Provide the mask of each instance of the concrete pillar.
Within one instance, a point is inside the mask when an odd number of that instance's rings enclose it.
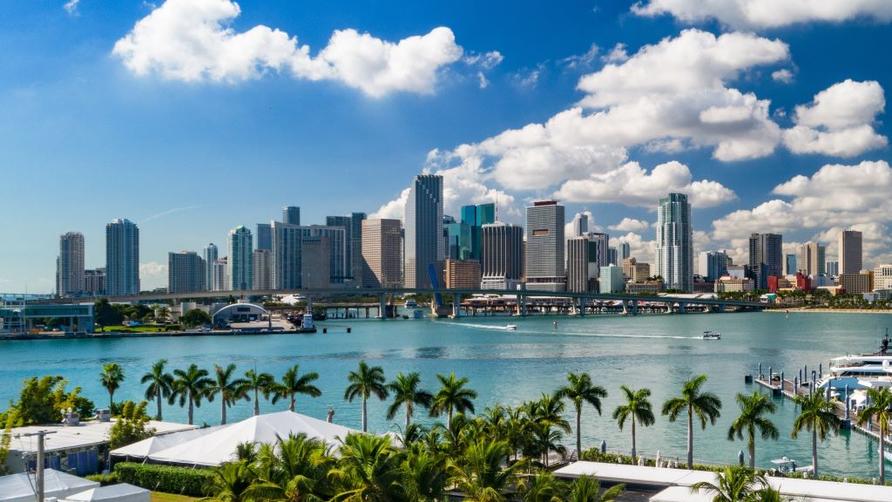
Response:
[[[632,315],[638,315],[638,304],[639,304],[638,300],[632,300],[631,305],[632,303]]]
[[[678,311],[680,314],[684,314],[686,311],[686,304],[681,302],[679,302],[679,306]]]
[[[453,294],[453,318],[457,318],[461,317],[461,304],[462,298],[460,294]]]
[[[379,294],[378,314],[377,319],[386,319],[386,294]]]
[[[585,308],[586,302],[585,298],[580,297],[577,301],[577,307],[578,315],[580,316],[584,316],[585,314]]]

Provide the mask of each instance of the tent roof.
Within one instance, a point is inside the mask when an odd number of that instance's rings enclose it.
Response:
[[[99,483],[91,481],[59,471],[47,468],[44,472],[45,478],[45,496],[62,497],[92,488],[98,487]],[[0,501],[7,502],[33,502],[35,498],[34,488],[36,481],[33,475],[26,473],[19,473],[0,477]]]
[[[186,465],[216,466],[233,459],[238,445],[247,442],[258,444],[262,443],[273,444],[280,438],[286,438],[290,435],[304,434],[311,438],[319,439],[330,445],[335,446],[348,435],[358,431],[303,415],[288,411],[255,416],[237,423],[223,427],[210,433],[161,451],[148,455],[153,461]]]
[[[9,450],[29,454],[35,454],[37,450],[37,441],[35,437],[24,435],[44,431],[49,432],[45,438],[45,452],[51,452],[82,448],[108,443],[111,429],[116,419],[107,422],[93,421],[82,422],[78,425],[68,425],[56,424],[29,426],[13,428],[11,432],[13,436],[10,442]],[[191,429],[196,427],[191,425],[150,420],[147,424],[147,428],[154,429],[156,435]]]
[[[111,456],[131,457],[144,458],[150,455],[208,434],[209,434],[226,426],[214,426],[203,428],[188,430],[162,435],[157,435],[143,440],[111,451]]]
[[[94,488],[67,497],[61,502],[97,502],[101,501],[108,502],[150,502],[150,492],[143,488],[124,483]]]

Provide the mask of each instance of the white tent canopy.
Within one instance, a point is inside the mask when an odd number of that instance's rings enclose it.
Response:
[[[234,460],[238,445],[244,443],[265,444],[275,444],[279,438],[285,439],[291,435],[305,434],[307,437],[321,440],[331,446],[336,446],[350,434],[358,431],[303,415],[288,411],[255,416],[237,423],[220,428],[210,433],[149,455],[149,459],[154,461],[184,465],[215,466]]]
[[[111,485],[87,490],[65,498],[60,500],[60,502],[150,502],[150,492],[145,489],[128,484],[124,483],[121,484]]]
[[[144,458],[161,451],[211,433],[226,426],[214,426],[197,429],[194,429],[157,436],[153,436],[143,440],[111,451],[111,456],[125,457]]]
[[[99,487],[99,483],[91,481],[51,469],[45,469],[44,474],[45,496],[61,498],[93,488]],[[37,499],[35,493],[36,481],[33,475],[26,473],[19,473],[0,477],[0,502],[33,502]]]

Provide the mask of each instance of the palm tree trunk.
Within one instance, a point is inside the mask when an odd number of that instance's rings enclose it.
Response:
[[[194,400],[190,393],[189,399],[188,412],[188,423],[189,425],[193,425],[193,408]]]
[[[110,397],[109,406],[109,407],[110,412],[113,408],[113,391],[109,391],[109,399]]]
[[[156,416],[158,421],[162,421],[162,404],[161,397],[162,399],[160,388],[156,393],[157,410],[157,414]]]
[[[225,397],[224,399],[221,395],[221,425],[225,425],[227,422],[227,407]]]
[[[632,427],[631,426],[632,436],[632,449],[631,451],[633,463],[637,463],[636,437],[636,423],[633,415],[631,423]]]
[[[880,483],[882,486],[885,482],[885,457],[884,453],[885,451],[884,442],[885,444],[886,427],[885,423],[881,423],[880,426],[879,449],[879,469]]]
[[[405,425],[405,427],[404,434],[408,429],[410,425],[412,413],[412,409],[410,405],[407,405],[406,408]]]
[[[448,409],[448,420],[447,427],[451,426],[453,415],[453,411],[451,405]]]
[[[296,395],[293,393],[291,393],[290,398],[290,405],[289,409],[291,412],[295,412],[296,406]]]
[[[817,479],[818,471],[817,446],[817,429],[813,427],[812,434],[813,443],[812,446],[812,455],[813,477],[815,479]]]
[[[361,422],[362,430],[365,434],[367,431],[367,398],[363,396],[362,402],[361,417]]]
[[[257,388],[255,388],[254,391],[254,415],[256,416],[260,414],[259,401],[259,392]]]
[[[750,463],[750,469],[755,469],[755,433],[752,429],[749,432],[748,448],[750,457],[749,465]]]
[[[576,443],[577,455],[578,460],[581,456],[582,451],[581,446],[581,407],[577,405],[576,410],[576,433],[577,439]]]
[[[688,420],[687,453],[687,469],[693,469],[693,413],[691,408],[689,405],[688,410]]]

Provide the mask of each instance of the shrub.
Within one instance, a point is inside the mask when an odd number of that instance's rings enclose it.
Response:
[[[87,479],[91,481],[99,482],[101,486],[105,486],[115,484],[119,482],[116,473],[109,473],[107,474],[95,474],[86,476],[86,480]]]
[[[197,497],[206,495],[205,488],[213,477],[213,473],[209,470],[180,467],[124,462],[115,465],[114,472],[119,482],[127,483],[151,490]]]

